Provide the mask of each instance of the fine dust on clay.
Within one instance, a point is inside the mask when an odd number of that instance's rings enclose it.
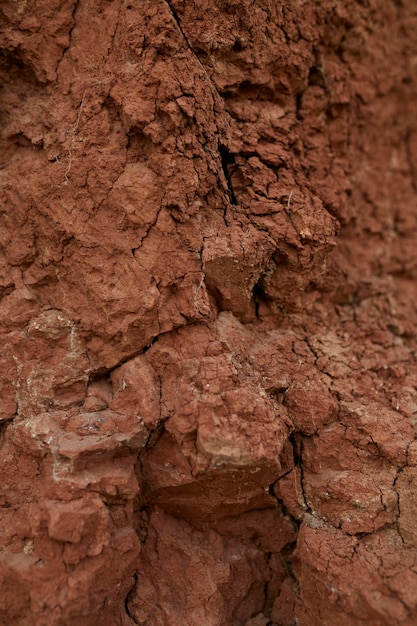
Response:
[[[0,298],[1,352],[0,454],[1,472],[0,625],[5,626],[362,626],[411,626],[417,623],[417,376],[416,359],[417,245],[417,7],[414,0],[280,0],[34,0],[3,0],[0,9]]]

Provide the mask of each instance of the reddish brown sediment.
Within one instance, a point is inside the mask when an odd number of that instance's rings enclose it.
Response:
[[[0,375],[0,624],[6,626],[184,626],[413,626],[417,621],[417,370],[416,366],[417,170],[417,8],[412,0],[281,2],[238,0],[109,0],[4,0],[0,9],[0,322],[1,328]]]

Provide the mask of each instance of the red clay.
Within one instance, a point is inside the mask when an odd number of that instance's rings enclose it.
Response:
[[[184,626],[411,626],[417,622],[417,391],[416,345],[417,191],[417,10],[413,1],[360,0],[273,3],[266,0],[147,0],[3,1],[0,10],[1,349],[0,624],[7,626]]]

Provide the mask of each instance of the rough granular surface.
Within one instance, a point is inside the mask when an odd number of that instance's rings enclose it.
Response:
[[[417,624],[417,281],[417,7],[414,0],[140,0],[3,0],[0,9],[0,333],[0,476],[0,625],[11,626],[410,626]]]

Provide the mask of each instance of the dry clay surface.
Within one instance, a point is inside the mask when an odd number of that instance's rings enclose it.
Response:
[[[415,0],[139,0],[2,0],[0,8],[0,335],[0,537],[0,622],[1,626],[411,626],[417,623],[417,385],[416,351],[417,299],[417,8]]]

